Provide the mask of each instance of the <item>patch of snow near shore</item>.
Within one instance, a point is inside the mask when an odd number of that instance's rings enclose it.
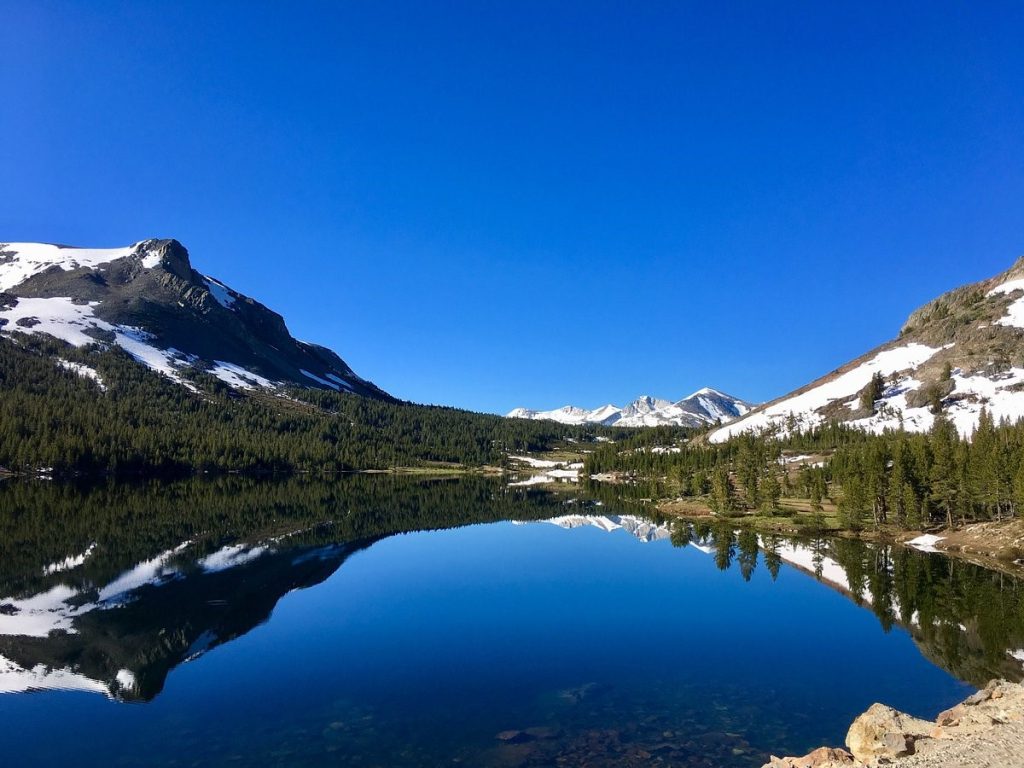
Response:
[[[873,358],[831,380],[740,419],[712,433],[708,439],[713,443],[721,443],[736,435],[746,432],[762,432],[776,427],[785,432],[785,423],[791,415],[796,418],[798,424],[804,428],[815,426],[823,422],[823,416],[817,411],[837,400],[844,401],[854,396],[868,384],[876,372],[888,377],[896,372],[915,368],[928,360],[941,349],[917,343],[912,343],[905,346],[880,352]]]
[[[509,455],[510,460],[522,462],[534,468],[554,468],[560,466],[561,462],[549,460],[544,460],[526,456],[521,456]]]
[[[575,469],[554,469],[545,473],[548,477],[556,479],[578,479],[579,471]]]
[[[924,534],[905,542],[906,545],[914,548],[920,551],[933,553],[939,551],[934,545],[945,538],[932,534]]]
[[[530,477],[525,480],[512,482],[508,484],[508,487],[526,487],[545,484],[552,482],[552,480],[543,474],[535,475]]]

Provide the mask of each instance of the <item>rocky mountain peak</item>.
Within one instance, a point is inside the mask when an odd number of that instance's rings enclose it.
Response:
[[[44,333],[76,346],[95,344],[120,346],[140,362],[188,386],[188,370],[210,373],[233,387],[243,389],[300,386],[351,392],[365,396],[388,398],[386,393],[357,375],[338,355],[324,347],[299,341],[292,337],[282,316],[220,281],[194,270],[187,249],[175,239],[147,239],[121,249],[85,249],[38,243],[0,243],[0,290],[9,297],[0,302],[0,330],[5,333]]]

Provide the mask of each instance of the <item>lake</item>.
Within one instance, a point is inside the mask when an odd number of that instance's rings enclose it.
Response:
[[[583,491],[548,492],[476,477],[439,481],[387,476],[352,476],[331,482],[299,479],[260,482],[239,478],[77,488],[48,482],[0,485],[0,710],[5,765],[148,766],[268,765],[273,766],[760,766],[770,754],[801,754],[820,744],[841,744],[850,721],[876,700],[930,718],[992,677],[1024,677],[1024,584],[1014,578],[935,554],[842,540],[763,538],[726,525],[690,527],[648,520],[634,502],[587,498]]]

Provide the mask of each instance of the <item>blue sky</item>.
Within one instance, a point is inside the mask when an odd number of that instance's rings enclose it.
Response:
[[[516,406],[620,404],[644,392],[675,399],[707,384],[755,401],[781,395],[893,336],[910,310],[948,288],[1002,271],[1024,252],[1024,12],[1022,4],[864,3],[484,3],[0,2],[5,47],[0,72],[0,238],[111,247],[150,237],[177,237],[191,250],[194,264],[284,314],[295,336],[334,347],[356,370],[402,398],[501,412]]]

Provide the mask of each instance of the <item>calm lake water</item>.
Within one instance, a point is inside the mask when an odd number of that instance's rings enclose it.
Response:
[[[0,486],[0,707],[5,765],[148,766],[548,766],[760,766],[769,753],[795,754],[825,743],[841,743],[850,720],[876,700],[931,717],[995,675],[1021,679],[1024,642],[1024,584],[942,556],[848,542],[765,540],[727,528],[673,530],[636,516],[636,507],[473,479],[437,482],[385,477],[351,477],[334,483],[222,481],[75,489],[49,483]]]

